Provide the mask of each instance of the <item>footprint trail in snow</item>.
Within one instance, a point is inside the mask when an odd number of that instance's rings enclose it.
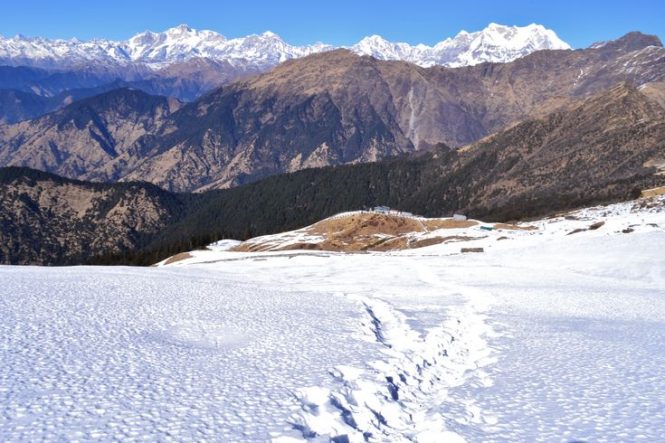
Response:
[[[292,425],[307,439],[327,441],[413,441],[417,442],[464,441],[462,437],[449,430],[448,421],[454,417],[446,412],[453,408],[457,409],[454,419],[466,424],[470,422],[492,426],[497,418],[480,410],[471,398],[460,402],[449,397],[449,389],[469,382],[485,386],[492,384],[482,367],[494,362],[493,353],[484,338],[494,334],[482,313],[487,307],[488,295],[475,289],[445,285],[425,267],[413,262],[412,267],[422,281],[447,291],[453,291],[467,298],[463,304],[438,313],[447,318],[439,325],[420,332],[411,326],[407,315],[388,302],[375,297],[348,294],[364,311],[359,330],[365,340],[379,342],[382,346],[380,358],[369,362],[364,368],[338,366],[330,371],[335,383],[333,388],[313,387],[299,389],[295,394],[303,409],[293,417]]]

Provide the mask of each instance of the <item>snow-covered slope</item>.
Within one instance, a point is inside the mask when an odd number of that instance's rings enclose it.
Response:
[[[318,251],[245,253],[223,251],[233,242],[217,243],[214,251],[197,251],[190,260],[155,268],[101,267],[44,268],[0,266],[0,441],[200,441],[348,441],[353,442],[662,441],[665,346],[665,197],[652,199],[587,209],[532,223],[540,229],[503,234],[485,230],[484,254],[458,254],[445,244],[394,253],[344,254]]]
[[[227,61],[236,66],[259,68],[268,68],[286,60],[332,49],[332,45],[320,43],[303,46],[290,45],[272,32],[231,39],[211,30],[195,30],[183,24],[160,33],[148,31],[138,34],[126,41],[99,40],[81,41],[76,39],[66,40],[53,40],[20,36],[5,38],[0,37],[0,64],[16,66],[22,65],[46,68],[69,68],[93,63],[111,66],[137,64],[158,68],[197,57],[202,57],[220,61]],[[423,66],[443,65],[452,67],[470,65],[487,61],[498,62],[507,62],[541,49],[570,49],[569,45],[559,39],[553,31],[534,24],[523,27],[509,27],[492,23],[482,31],[470,33],[464,31],[433,46],[392,43],[378,36],[367,37],[349,48],[357,53],[387,60],[403,60]]]

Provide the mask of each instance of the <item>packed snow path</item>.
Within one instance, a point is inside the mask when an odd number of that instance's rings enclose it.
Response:
[[[443,245],[399,254],[327,254],[323,253],[243,254],[219,252],[216,262],[145,269],[89,267],[71,268],[0,267],[0,440],[259,441],[309,438],[322,441],[342,434],[355,441],[566,441],[660,441],[665,424],[665,266],[663,221],[647,219],[630,234],[616,234],[616,227],[553,238],[535,233],[478,254],[452,256]]]

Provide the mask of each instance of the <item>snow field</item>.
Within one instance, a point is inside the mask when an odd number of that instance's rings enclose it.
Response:
[[[658,206],[636,209],[628,202],[534,222],[538,231],[493,232],[476,242],[486,250],[484,254],[460,254],[445,244],[388,254],[351,254],[292,251],[281,253],[234,253],[225,251],[228,241],[172,265],[153,268],[72,268],[0,267],[0,440],[245,441],[329,441],[490,441],[660,441],[665,427],[665,378],[661,377],[665,356],[665,212]],[[606,224],[591,230],[587,227],[600,221]]]
[[[340,362],[361,365],[368,345],[344,332],[351,328],[355,305],[347,300],[280,290],[272,287],[257,288],[243,277],[227,279],[194,270],[110,268],[75,268],[57,269],[1,267],[0,304],[0,440],[8,441],[61,440],[122,440],[199,441],[203,439],[266,441],[272,432],[291,431],[287,418],[299,406],[290,392],[304,385],[327,385],[329,368]],[[341,335],[344,346],[340,348],[337,334]]]

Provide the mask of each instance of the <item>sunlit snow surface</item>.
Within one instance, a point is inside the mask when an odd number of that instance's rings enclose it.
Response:
[[[345,434],[353,441],[659,441],[665,428],[665,295],[665,215],[662,210],[634,212],[628,204],[579,212],[577,220],[553,219],[537,223],[541,230],[510,233],[505,241],[492,231],[481,242],[484,254],[457,254],[448,244],[390,254],[332,254],[319,252],[239,253],[223,251],[225,244],[174,265],[156,268],[68,268],[0,267],[0,440],[251,441],[310,439],[322,441]],[[600,229],[570,235],[564,234],[600,219],[607,221]],[[633,233],[620,232],[632,225]]]

